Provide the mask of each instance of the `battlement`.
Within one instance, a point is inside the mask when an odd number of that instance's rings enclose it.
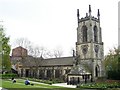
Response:
[[[91,15],[91,10],[92,12],[91,7],[89,4],[89,13],[86,13],[86,16],[83,18],[84,17],[80,18],[79,9],[77,9],[77,15],[78,23],[89,20],[94,20],[92,21],[100,22],[100,15],[99,8],[97,14],[97,18]],[[88,16],[88,14],[89,14],[89,15]]]
[[[79,22],[81,22],[85,21],[90,20],[90,16],[86,16],[86,17],[83,18],[83,17],[79,19],[78,23]],[[91,20],[98,22],[99,22],[99,19],[93,16],[92,15]]]

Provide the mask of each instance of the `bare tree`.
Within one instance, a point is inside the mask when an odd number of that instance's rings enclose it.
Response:
[[[51,51],[49,50],[44,47],[35,46],[26,38],[18,38],[20,39],[16,39],[15,44],[14,42],[15,46],[22,46],[22,47],[27,49],[28,51],[28,55],[35,57],[41,57],[42,56],[44,58],[54,58],[52,57],[58,58],[62,56],[63,54],[63,52],[61,48],[59,47]]]
[[[39,52],[38,56],[41,57],[42,56],[44,58],[48,58],[46,57],[47,49],[46,48],[42,46],[43,47],[39,47],[38,50],[38,54]]]
[[[28,49],[31,45],[32,43],[26,38],[18,38],[17,40],[16,38],[15,44],[14,42],[15,46],[21,46]]]
[[[45,57],[48,58],[53,58],[54,55],[53,55],[52,51],[49,51],[49,49],[46,53]]]
[[[53,54],[54,57],[57,58],[61,57],[63,54],[63,53],[62,49],[58,48],[56,49],[54,49]]]
[[[30,49],[29,54],[30,55],[34,57],[39,57],[40,55],[40,51],[39,47],[31,47],[31,51]]]
[[[16,39],[14,43],[16,47],[17,46],[20,46],[28,50],[28,55],[31,55],[33,51],[33,46],[31,42],[32,41],[30,41],[26,38],[19,38],[17,39]]]
[[[41,56],[44,58],[53,58],[54,56],[52,51],[48,49],[47,49],[44,47],[40,47]]]
[[[55,58],[53,57],[57,58],[61,57],[63,55],[63,51],[62,50],[58,48],[53,50],[49,50],[44,47],[35,47],[32,51],[32,56],[37,57],[41,57],[42,56],[44,58]]]

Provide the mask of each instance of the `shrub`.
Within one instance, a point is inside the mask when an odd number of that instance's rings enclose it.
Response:
[[[26,78],[28,79],[31,81],[33,81],[43,83],[53,85],[51,84],[57,83],[61,83],[65,81],[58,79],[57,78],[48,80],[43,80],[34,78]],[[25,78],[27,77],[22,77],[22,79],[27,79]]]
[[[92,84],[94,83],[89,84],[85,84],[77,85],[77,88],[88,88],[91,89],[89,88],[94,89],[98,89],[102,90],[100,89],[113,88],[120,88],[120,84],[116,82],[115,82],[111,84],[109,83],[98,83]]]
[[[108,79],[111,79],[120,80],[120,71],[109,71],[107,72],[108,76]]]
[[[64,81],[60,79],[55,78],[55,79],[50,80],[54,83],[63,83]]]
[[[17,78],[19,76],[16,74],[11,74],[13,73],[9,74],[0,74],[0,77],[3,79],[11,79],[12,77]]]

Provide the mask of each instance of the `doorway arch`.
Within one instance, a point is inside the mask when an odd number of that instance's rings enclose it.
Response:
[[[95,70],[95,77],[99,77],[100,75],[99,76],[100,72],[100,68],[99,65],[96,65]]]

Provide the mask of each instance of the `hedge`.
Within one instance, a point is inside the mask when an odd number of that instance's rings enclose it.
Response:
[[[0,74],[0,77],[3,79],[11,79],[13,76],[15,78],[19,76],[16,74]]]
[[[63,83],[64,81],[59,79],[55,79],[45,80],[33,78],[22,77],[22,79],[26,79],[26,78],[30,80],[30,81],[41,82],[39,83],[51,84],[49,85],[56,83]]]
[[[108,71],[107,73],[108,79],[120,80],[120,71]]]
[[[113,83],[112,84],[103,82],[104,83],[96,83],[92,84],[94,83],[85,84],[81,84],[77,85],[77,88],[92,89],[98,89],[102,90],[103,88],[103,90],[109,88],[120,88],[120,83],[115,82]]]

